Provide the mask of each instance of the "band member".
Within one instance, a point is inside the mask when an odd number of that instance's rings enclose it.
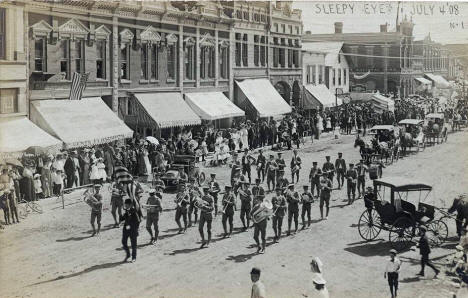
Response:
[[[258,178],[255,180],[255,184],[252,188],[252,192],[253,198],[260,198],[263,202],[263,200],[265,197],[265,192],[263,188],[260,184],[261,181],[260,178]]]
[[[356,189],[356,184],[358,176],[356,169],[354,168],[354,164],[350,163],[349,168],[346,173],[347,183],[347,188],[348,204],[352,204],[353,203],[355,199]],[[352,194],[352,199],[351,197]]]
[[[286,198],[288,203],[288,230],[287,235],[289,236],[291,233],[291,228],[292,220],[294,219],[295,226],[295,230],[294,233],[296,233],[298,229],[298,225],[299,207],[300,198],[298,192],[294,189],[294,185],[295,184],[291,183],[288,188],[288,190],[285,195]]]
[[[259,154],[256,161],[257,178],[262,180],[260,181],[263,182],[265,178],[265,171],[266,159],[264,155],[263,154],[263,149],[259,149]]]
[[[225,187],[225,193],[222,200],[223,211],[222,212],[222,222],[224,233],[224,237],[226,237],[230,238],[232,234],[233,228],[233,220],[235,205],[235,197],[231,191],[232,187],[227,185]],[[227,222],[229,219],[229,232],[228,234],[227,227]]]
[[[335,167],[337,175],[338,188],[341,189],[341,188],[344,184],[344,180],[346,172],[346,163],[344,159],[342,158],[342,154],[340,151],[338,154],[338,157],[335,162]]]
[[[211,179],[209,183],[208,182],[209,188],[209,193],[212,197],[214,201],[214,204],[215,216],[217,216],[218,210],[217,201],[218,203],[218,193],[220,192],[220,188],[219,184],[216,180],[216,174],[212,173],[213,174],[210,174]]]
[[[325,203],[326,209],[326,214],[325,219],[328,219],[329,209],[329,204],[331,195],[332,183],[327,174],[323,172],[320,182],[321,187],[320,200],[320,208],[321,218],[324,219],[323,214],[323,206]]]
[[[146,203],[147,211],[146,228],[151,237],[150,244],[154,244],[158,241],[159,230],[158,223],[160,214],[162,211],[162,206],[161,199],[156,196],[156,190],[152,188],[149,192],[149,196]],[[154,235],[153,237],[152,226],[154,226]]]
[[[281,188],[277,188],[276,191],[276,196],[272,197],[273,213],[273,218],[272,216],[273,224],[273,228],[275,235],[274,239],[275,243],[279,242],[279,240],[281,236],[283,219],[286,213],[287,206],[287,202],[283,194],[283,189]]]
[[[247,174],[249,181],[250,184],[251,182],[251,165],[256,162],[255,158],[253,157],[249,154],[249,150],[247,149],[248,148],[244,149],[244,155],[243,155],[241,160],[242,170],[242,175],[246,175]]]
[[[320,179],[322,172],[317,166],[318,163],[317,162],[313,162],[313,166],[311,169],[309,176],[309,180],[311,184],[311,191],[312,195],[314,195],[314,191],[315,189],[317,193],[316,197],[319,197],[320,195]]]
[[[194,223],[196,224],[198,220],[198,210],[195,206],[196,199],[201,197],[203,195],[202,194],[199,189],[195,184],[195,177],[194,179],[193,177],[189,179],[190,184],[189,185],[188,190],[190,201],[188,212],[188,219],[189,223],[188,226],[191,227],[192,225],[192,212],[194,216]]]
[[[308,189],[308,185],[304,185],[303,188],[303,193],[301,194],[302,210],[301,219],[302,217],[302,229],[305,229],[306,225],[305,220],[306,213],[308,218],[308,222],[307,226],[310,227],[311,221],[311,204],[313,201],[313,197],[311,193],[310,193]]]
[[[276,187],[280,187],[284,189],[287,189],[290,183],[289,183],[288,179],[284,176],[280,177],[277,181],[277,183]]]
[[[277,181],[282,178],[284,177],[285,170],[286,166],[286,164],[281,152],[278,152],[277,154],[278,156],[276,160],[276,165],[277,163],[278,168],[276,172],[276,177]],[[278,182],[277,183],[278,185]]]
[[[268,217],[265,217],[264,219],[258,222],[254,223],[254,239],[257,245],[257,253],[263,254],[265,252],[266,242],[266,233],[267,223]],[[262,208],[261,204],[262,202],[261,200],[257,198],[258,199],[254,199],[254,203],[251,212],[250,216],[252,217]],[[259,237],[259,233],[260,235],[262,240],[262,244],[260,246]]]
[[[267,182],[268,190],[269,191],[274,190],[275,188],[276,183],[275,179],[276,175],[276,171],[278,170],[278,166],[275,160],[274,159],[274,155],[269,155],[270,158],[266,165]],[[270,182],[272,186],[270,189]]]
[[[118,220],[118,218],[120,218],[122,214],[123,200],[124,193],[123,189],[122,184],[115,182],[114,182],[112,187],[111,202],[110,201],[111,209],[111,213],[113,217],[115,222],[114,226],[116,229],[119,225]],[[117,212],[119,217],[117,217],[116,211]]]
[[[102,196],[100,193],[101,185],[99,184],[95,184],[94,187],[94,194],[90,194],[86,199],[86,203],[91,207],[91,217],[90,221],[93,231],[92,235],[90,236],[99,235],[101,226],[102,208]],[[97,222],[98,227],[97,232],[95,226],[95,222]]]
[[[187,207],[190,200],[188,192],[187,194],[185,183],[184,185],[183,183],[179,185],[179,191],[176,196],[175,202],[177,205],[176,207],[175,220],[179,228],[178,234],[185,232],[187,228]],[[184,224],[184,228],[182,228],[180,221],[181,216],[183,218]]]
[[[120,218],[120,222],[124,222],[123,230],[122,241],[123,248],[126,253],[126,257],[124,260],[125,263],[130,257],[130,253],[128,245],[128,238],[130,238],[132,250],[132,262],[136,262],[137,250],[137,242],[138,232],[140,221],[139,219],[142,217],[141,209],[134,208],[136,203],[130,199],[126,199],[124,203],[124,208],[125,212]]]
[[[231,169],[231,178],[230,176],[231,185],[234,185],[236,179],[237,180],[241,174],[241,165],[239,159],[238,161],[238,157],[237,153],[234,153],[232,156]]]
[[[361,194],[362,193],[363,195],[365,188],[365,176],[367,171],[368,173],[368,169],[367,167],[364,163],[364,159],[361,159],[359,163],[357,164],[356,168],[358,176],[357,181],[357,188],[359,195],[360,198]],[[361,191],[362,188],[362,192]]]
[[[297,151],[295,148],[293,151],[293,156],[290,164],[291,170],[291,183],[294,183],[294,176],[296,176],[296,184],[299,180],[299,174],[301,167],[301,162],[302,164],[301,158],[297,156]]]
[[[335,169],[334,165],[330,161],[330,156],[326,156],[326,161],[323,165],[322,168],[322,172],[327,174],[328,177],[332,183],[333,186],[333,180]]]
[[[252,193],[249,189],[249,183],[245,182],[244,181],[242,189],[239,192],[239,196],[241,201],[241,205],[240,218],[243,225],[244,230],[247,230],[250,226],[250,213],[252,205]],[[247,221],[247,225],[245,224]]]
[[[211,228],[213,216],[212,217],[212,212],[214,209],[214,200],[210,193],[210,187],[206,186],[202,188],[204,193],[197,207],[200,211],[199,232],[203,242],[199,248],[208,247],[211,240]],[[203,231],[205,223],[207,224],[207,231],[208,241],[205,242],[204,231]]]

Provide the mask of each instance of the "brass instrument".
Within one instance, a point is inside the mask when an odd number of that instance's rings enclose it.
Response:
[[[196,198],[194,204],[195,208],[200,209],[204,209],[208,207],[209,207],[209,203],[204,200],[200,198]]]
[[[186,197],[186,193],[183,194],[185,195],[178,197],[176,197],[176,199],[174,201],[177,205],[178,208],[182,207],[182,202],[189,202],[184,198]]]
[[[307,203],[311,203],[313,199],[312,200],[311,196],[303,194],[301,196],[303,202]]]

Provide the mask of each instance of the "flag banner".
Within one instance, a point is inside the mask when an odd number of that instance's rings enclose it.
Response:
[[[75,72],[74,74],[73,72],[72,82],[70,92],[70,100],[81,100],[82,95],[84,88],[85,90],[87,79],[88,81],[89,73],[81,74],[80,74]]]

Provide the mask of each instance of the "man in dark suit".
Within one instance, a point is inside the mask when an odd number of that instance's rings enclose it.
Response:
[[[423,276],[424,276],[424,272],[425,266],[426,265],[433,269],[435,272],[435,276],[436,278],[440,271],[433,265],[429,258],[429,255],[431,251],[427,236],[426,235],[426,229],[423,225],[420,228],[420,237],[418,245],[420,251],[421,259],[421,271],[416,275]]]
[[[64,170],[67,177],[67,188],[72,188],[75,181],[75,175],[76,167],[75,163],[73,159],[73,156],[69,155],[68,156],[64,165]]]

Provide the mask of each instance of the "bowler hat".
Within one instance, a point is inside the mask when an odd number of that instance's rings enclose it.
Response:
[[[259,275],[261,272],[261,270],[259,268],[255,267],[253,267],[250,273],[251,274],[255,274]]]

